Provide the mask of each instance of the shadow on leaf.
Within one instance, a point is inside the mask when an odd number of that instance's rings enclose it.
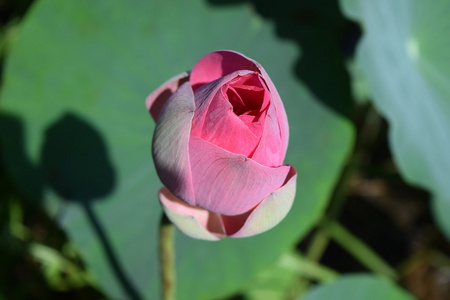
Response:
[[[66,113],[46,130],[40,156],[40,162],[33,163],[26,152],[24,127],[22,121],[17,117],[1,113],[0,118],[0,136],[2,156],[9,167],[7,171],[14,181],[19,184],[18,188],[35,204],[39,204],[43,201],[42,197],[44,188],[49,185],[62,199],[78,203],[83,207],[90,224],[102,247],[112,271],[124,292],[131,299],[138,299],[142,298],[124,272],[105,230],[92,206],[94,201],[101,199],[113,192],[116,182],[116,173],[112,163],[109,158],[108,149],[100,133],[88,122],[72,113]]]
[[[116,179],[115,171],[109,159],[106,147],[99,133],[91,126],[86,122],[72,114],[66,114],[58,121],[47,129],[45,133],[45,137],[41,155],[41,162],[49,184],[62,198],[72,201],[87,202],[103,197],[111,193],[114,187]]]
[[[44,177],[41,169],[30,161],[25,150],[24,137],[24,129],[21,120],[15,116],[2,113],[0,115],[0,132],[1,154],[5,167],[6,171],[16,184],[19,190],[24,193],[24,196],[34,204],[40,204],[42,200],[44,181]]]
[[[67,113],[59,120],[48,128],[45,133],[44,143],[41,154],[41,162],[49,184],[63,199],[78,202],[83,206],[90,223],[102,246],[111,268],[126,294],[132,299],[142,299],[124,272],[106,233],[92,206],[91,202],[110,194],[113,190],[116,182],[116,172],[109,158],[106,145],[101,136],[88,122],[71,113]]]
[[[234,5],[247,2],[264,18],[274,21],[278,37],[294,40],[298,46],[301,57],[295,64],[293,70],[295,74],[309,89],[321,103],[344,118],[351,119],[353,111],[353,102],[351,94],[349,77],[345,65],[345,58],[352,56],[360,33],[359,27],[354,23],[344,18],[341,14],[337,0],[314,1],[310,0],[281,0],[277,1],[265,0],[206,0],[210,5],[219,6]]]

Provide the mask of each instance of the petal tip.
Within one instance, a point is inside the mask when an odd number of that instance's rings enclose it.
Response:
[[[162,108],[168,99],[181,85],[189,80],[189,72],[184,72],[173,77],[164,83],[160,86],[147,97],[145,103],[148,110],[155,121],[157,120],[160,112]]]
[[[231,232],[227,235],[233,238],[240,238],[253,236],[262,233],[271,229],[277,225],[286,217],[292,206],[296,192],[296,185],[297,173],[294,167],[290,166],[290,171],[283,186],[282,186],[268,195],[261,203],[245,216],[245,220],[240,221],[242,225],[238,230],[234,229],[235,232]],[[225,222],[225,227],[228,227]]]
[[[197,207],[190,206],[182,201],[174,195],[164,186],[158,193],[159,199],[165,214],[172,223],[184,234],[193,238],[212,241],[217,241],[225,237],[222,227],[220,216]]]

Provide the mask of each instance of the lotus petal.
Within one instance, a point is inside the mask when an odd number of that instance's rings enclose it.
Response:
[[[189,143],[189,154],[192,169],[196,171],[192,173],[192,181],[196,195],[196,205],[213,212],[225,215],[237,215],[242,214],[250,210],[260,203],[269,194],[283,185],[286,180],[291,168],[290,166],[282,166],[274,168],[261,165],[254,161],[242,155],[231,153],[204,140],[195,136],[192,136]]]
[[[284,147],[285,142],[282,138],[280,124],[276,117],[276,109],[274,105],[268,107],[268,112],[265,119],[264,128],[260,141],[257,147],[252,156],[252,159],[261,164],[267,166],[280,166],[283,162],[285,156],[286,150]]]
[[[218,79],[239,70],[249,70],[259,72],[258,68],[254,61],[237,52],[228,50],[222,50],[220,51],[212,52],[201,58],[195,65],[191,73],[190,81],[194,91],[203,85]]]
[[[169,97],[184,83],[188,81],[189,77],[188,72],[184,72],[173,77],[164,83],[149,95],[146,99],[146,106],[155,121],[157,121],[160,112]]]
[[[166,104],[161,111],[157,122],[153,139],[152,149],[154,161],[158,175],[161,181],[171,192],[191,205],[195,205],[195,199],[189,157],[189,143],[192,119],[195,111],[194,96],[190,83],[186,82],[177,89],[168,99]]]
[[[252,236],[266,231],[274,227],[285,218],[291,207],[295,197],[297,173],[295,169],[291,166],[287,181],[283,186],[271,193],[255,208],[251,212],[238,216],[222,216],[226,233],[229,237],[238,238]]]
[[[280,133],[283,144],[284,153],[286,153],[288,144],[289,134],[289,128],[285,109],[277,90],[264,68],[257,62],[237,52],[229,50],[220,50],[207,55],[198,61],[191,72],[190,81],[194,91],[206,83],[211,82],[233,72],[240,70],[248,70],[255,71],[261,74],[271,94],[271,101],[275,107],[276,119],[279,120],[280,126]]]
[[[267,85],[271,95],[271,102],[275,109],[276,117],[274,116],[278,121],[280,129],[280,134],[283,145],[284,155],[283,153],[283,158],[287,150],[289,137],[289,128],[288,121],[285,109],[283,103],[279,94],[275,86],[271,80],[269,76],[265,70],[260,64],[255,61],[254,63],[256,64],[261,74]]]
[[[233,111],[232,105],[228,100],[223,93],[222,88],[224,84],[236,77],[249,75],[254,72],[240,71],[231,74],[213,82],[203,86],[195,92],[196,110],[192,126],[191,134],[197,136],[226,150],[237,154],[241,154],[248,156],[254,152],[259,142],[259,137],[256,137],[252,131]]]
[[[219,215],[205,210],[198,207],[190,206],[171,193],[167,188],[163,187],[159,192],[159,199],[165,213],[168,218],[180,231],[189,236],[194,238],[212,241],[222,239],[225,235],[222,226],[221,219]]]

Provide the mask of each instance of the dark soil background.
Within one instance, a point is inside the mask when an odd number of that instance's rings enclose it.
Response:
[[[359,151],[360,159],[360,164],[357,169],[352,172],[346,184],[347,193],[344,206],[340,215],[340,222],[368,245],[398,271],[400,285],[419,299],[428,300],[443,300],[450,299],[450,243],[443,234],[433,220],[430,210],[430,196],[425,190],[406,184],[398,173],[388,146],[387,135],[388,125],[373,111],[366,125],[358,124],[359,133],[357,146],[355,151]],[[350,255],[332,242],[325,253],[321,262],[343,273],[349,272],[368,271]],[[362,115],[361,109],[357,114],[356,119]]]

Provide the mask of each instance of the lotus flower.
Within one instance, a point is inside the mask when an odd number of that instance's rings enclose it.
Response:
[[[211,53],[198,60],[190,73],[185,72],[172,78],[149,95],[146,101],[147,108],[156,122],[152,148],[153,157],[158,176],[165,186],[159,193],[159,199],[166,215],[180,230],[191,237],[208,240],[218,240],[226,236],[235,238],[256,235],[272,228],[286,216],[292,205],[295,195],[297,174],[293,166],[283,164],[288,144],[289,132],[287,118],[281,98],[267,73],[259,63],[237,52],[224,50]]]

